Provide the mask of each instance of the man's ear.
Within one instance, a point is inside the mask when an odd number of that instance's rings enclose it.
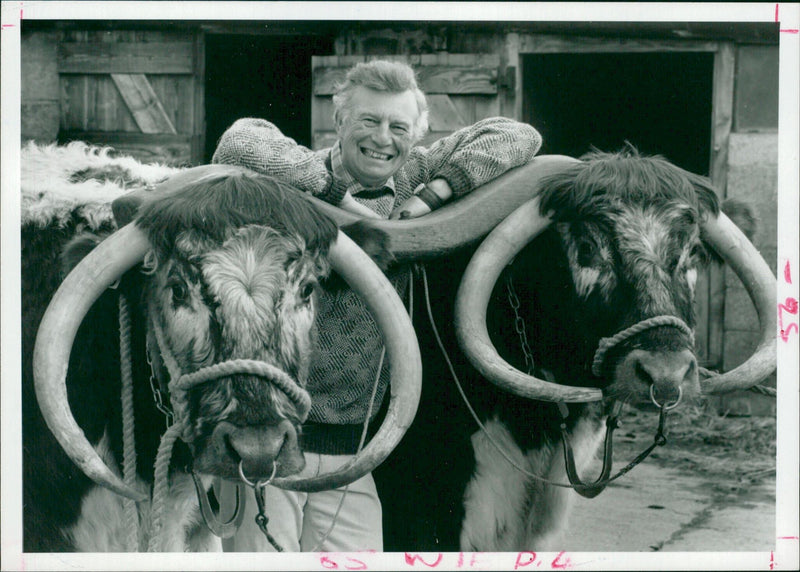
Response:
[[[334,111],[333,118],[335,130],[338,134],[339,133],[342,122],[342,116],[340,112],[341,111],[337,109]]]

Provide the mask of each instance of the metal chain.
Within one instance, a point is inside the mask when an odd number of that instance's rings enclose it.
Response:
[[[166,428],[168,429],[174,424],[174,414],[171,408],[165,399],[164,393],[161,389],[157,376],[155,366],[151,354],[149,346],[146,351],[146,360],[150,368],[150,373],[149,382],[155,405],[160,412],[165,415],[166,421]]]
[[[254,493],[257,505],[258,512],[255,518],[255,522],[267,540],[277,552],[284,552],[283,548],[269,532],[268,529],[269,518],[266,514],[265,502],[266,486],[269,481],[265,483],[259,483],[255,486],[253,486]]]
[[[506,283],[509,303],[514,312],[515,316],[514,325],[520,340],[521,347],[523,352],[528,375],[533,375],[535,364],[530,346],[527,337],[525,322],[519,311],[520,305],[520,301],[515,291],[512,275],[509,273],[506,279]]]

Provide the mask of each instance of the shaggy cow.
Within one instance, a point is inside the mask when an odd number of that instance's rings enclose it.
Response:
[[[774,370],[774,277],[746,238],[719,212],[718,197],[705,179],[683,171],[659,157],[644,157],[629,149],[617,154],[592,153],[579,161],[564,159],[558,172],[539,181],[538,196],[518,209],[494,229],[467,264],[454,308],[450,285],[470,254],[429,264],[431,305],[452,363],[442,364],[433,334],[425,332],[426,315],[415,317],[426,370],[420,414],[393,457],[375,473],[380,491],[400,489],[407,494],[385,499],[387,549],[490,551],[556,550],[576,491],[590,497],[599,493],[611,476],[609,463],[597,484],[582,482],[580,473],[597,452],[607,424],[613,429],[620,403],[655,402],[661,412],[688,402],[700,393],[752,386]],[[761,347],[747,364],[717,379],[702,381],[694,349],[694,288],[698,270],[716,251],[729,262],[751,292],[762,320]],[[457,374],[482,426],[478,428],[452,384],[450,368]],[[475,371],[467,364],[445,324],[454,319],[458,343]]]
[[[268,177],[231,167],[210,166],[184,170],[141,166],[129,159],[116,160],[97,150],[75,144],[66,149],[27,147],[22,164],[35,169],[23,176],[23,342],[24,550],[28,551],[212,550],[220,547],[218,538],[235,532],[236,521],[218,522],[209,488],[214,477],[246,483],[256,488],[267,482],[302,490],[333,488],[354,480],[385,458],[413,417],[418,396],[419,360],[412,328],[394,291],[377,267],[298,192]],[[310,359],[317,283],[326,277],[331,266],[364,297],[385,335],[393,386],[388,427],[382,427],[357,461],[339,472],[302,481],[291,477],[304,466],[299,433],[311,403],[304,387]],[[109,203],[129,190],[125,187],[106,193],[109,180],[159,186],[141,207],[136,220],[103,240],[97,235],[114,230]],[[62,244],[81,230],[96,231],[70,240],[61,284],[56,260]],[[44,176],[48,155],[61,172],[51,180]]]

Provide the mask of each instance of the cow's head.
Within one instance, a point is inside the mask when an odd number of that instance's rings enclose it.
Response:
[[[419,383],[418,351],[410,323],[396,294],[380,270],[301,194],[275,180],[239,168],[214,165],[190,169],[170,178],[140,207],[137,219],[98,245],[65,279],[41,323],[34,358],[37,397],[49,426],[72,459],[94,480],[130,496],[136,496],[106,468],[77,428],[68,409],[63,377],[75,328],[99,294],[136,263],[144,260],[145,286],[142,291],[147,321],[148,345],[158,377],[169,380],[170,397],[182,438],[192,451],[194,471],[234,479],[245,476],[248,481],[284,480],[305,466],[298,442],[299,430],[309,411],[310,399],[304,388],[309,368],[317,282],[333,267],[362,296],[382,329],[392,365],[392,401],[389,427],[378,433],[391,433],[394,443],[385,443],[379,436],[364,451],[369,455],[339,472],[311,481],[310,488],[328,488],[352,481],[383,459],[413,418],[419,389],[403,390]],[[289,481],[291,488],[303,488],[303,482]]]
[[[610,397],[649,399],[650,387],[659,403],[675,403],[680,391],[685,398],[699,393],[697,360],[694,354],[694,291],[698,269],[707,256],[700,237],[700,222],[719,215],[717,196],[707,181],[676,167],[660,157],[642,157],[632,149],[618,154],[592,153],[573,169],[547,181],[541,196],[541,212],[551,215],[570,271],[575,311],[591,318],[583,321],[584,335],[594,342],[604,339],[608,350],[595,355],[593,371]]]
[[[317,281],[329,273],[328,250],[338,234],[336,226],[275,180],[244,172],[229,176],[219,176],[181,187],[178,193],[163,193],[142,207],[136,224],[145,231],[153,248],[144,259],[148,278],[145,288],[151,353],[161,355],[163,364],[172,364],[171,376],[191,374],[218,364],[234,364],[236,360],[251,360],[274,366],[275,375],[234,367],[182,391],[173,386],[170,396],[186,427],[182,435],[193,453],[195,470],[235,479],[241,461],[243,473],[253,480],[269,478],[274,462],[277,476],[286,476],[301,470],[304,463],[298,444],[298,431],[308,412],[308,402],[290,397],[306,384],[315,309],[314,293]]]
[[[752,375],[751,386],[774,369],[770,300],[774,277],[746,238],[720,213],[717,196],[707,180],[687,172],[658,157],[643,157],[631,148],[616,154],[593,152],[580,161],[566,160],[562,171],[541,180],[539,196],[519,208],[491,233],[476,253],[465,274],[457,301],[457,330],[460,342],[472,362],[484,375],[504,387],[528,397],[556,401],[590,401],[605,397],[626,400],[654,400],[663,405],[700,393],[697,361],[694,351],[694,291],[699,267],[709,258],[708,244],[732,264],[753,296],[762,320],[762,346],[756,360],[762,368],[754,374],[752,362],[736,375]],[[533,315],[527,319],[560,321],[561,330],[579,330],[580,348],[569,356],[570,367],[586,379],[561,379],[557,382],[600,388],[568,387],[542,381],[512,368],[498,355],[486,333],[485,314],[489,295],[501,271],[529,243],[539,260],[560,256],[558,263],[564,270],[565,283],[550,285],[561,307],[546,317]],[[529,272],[548,272],[548,268],[526,269],[523,254],[513,264],[524,266],[517,282],[533,279]],[[532,240],[539,235],[551,237],[547,249]],[[746,253],[746,261],[730,250]]]

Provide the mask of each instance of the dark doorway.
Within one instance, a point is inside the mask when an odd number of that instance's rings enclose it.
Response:
[[[523,56],[523,120],[532,124],[543,134],[543,147],[541,153],[562,154],[578,157],[593,147],[603,151],[618,151],[628,140],[644,154],[659,154],[691,172],[703,175],[709,174],[711,139],[713,70],[713,53],[659,53],[527,54]]]
[[[206,123],[205,162],[210,161],[220,136],[237,118],[254,117],[267,119],[276,125],[284,134],[309,147],[311,142],[311,55],[328,55],[333,53],[333,37],[307,35],[247,35],[209,34],[206,38],[206,75],[205,79]]]

